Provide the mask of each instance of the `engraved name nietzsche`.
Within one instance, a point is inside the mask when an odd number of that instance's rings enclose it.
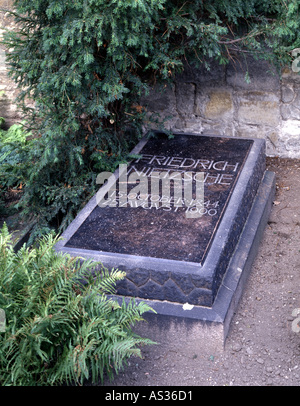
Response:
[[[196,159],[183,157],[142,154],[139,158],[135,159],[129,167],[124,164],[120,165],[117,173],[104,172],[98,175],[97,184],[104,184],[107,180],[105,193],[101,188],[97,195],[97,203],[99,207],[140,207],[147,209],[177,210],[184,207],[186,217],[197,218],[205,214],[212,216],[217,214],[218,201],[213,202],[204,198],[204,184],[230,186],[235,178],[235,174],[239,167],[239,161],[233,164],[223,160],[218,161],[205,159]]]

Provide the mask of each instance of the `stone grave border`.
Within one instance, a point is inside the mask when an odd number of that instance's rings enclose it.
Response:
[[[212,342],[216,342],[216,336],[215,331],[217,331],[217,341],[223,348],[229,329],[230,323],[234,314],[251,270],[252,265],[257,253],[261,239],[271,211],[275,190],[275,173],[266,170],[239,239],[238,243],[227,268],[213,303],[211,307],[140,298],[134,298],[137,302],[141,301],[149,304],[156,314],[149,312],[145,318],[150,321],[150,325],[155,324],[159,330],[167,331],[172,329],[174,325],[183,327],[185,337],[190,337],[192,331],[196,331],[196,343],[202,334],[205,341],[211,337]],[[90,214],[97,204],[95,195],[80,212],[64,233],[61,240],[55,246],[56,251],[69,254],[74,257],[80,257],[84,259],[91,259],[102,262],[107,267],[111,266],[115,267],[118,260],[125,266],[129,256],[139,258],[131,255],[115,254],[65,247],[66,243]],[[137,154],[148,140],[144,137],[133,150],[132,154]],[[115,297],[118,301],[130,301],[132,297],[117,295]],[[103,195],[109,190],[109,183],[101,187]],[[159,264],[160,260],[155,258],[151,258],[152,268],[155,263]],[[255,142],[264,142],[264,140],[254,139]],[[139,266],[138,261],[134,266]],[[142,258],[143,262],[148,258]]]

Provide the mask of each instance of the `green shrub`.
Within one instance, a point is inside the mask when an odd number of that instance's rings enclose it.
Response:
[[[0,186],[6,190],[10,187],[18,187],[24,180],[24,174],[28,171],[30,164],[27,160],[29,149],[33,141],[28,139],[31,134],[27,132],[22,124],[14,124],[7,130],[2,130],[0,124],[0,176],[1,182]],[[0,117],[0,122],[5,123],[4,119]]]
[[[19,99],[29,126],[36,139],[27,158],[31,167],[27,175],[25,193],[20,205],[26,215],[34,214],[37,218],[37,226],[45,231],[56,225],[61,231],[71,222],[78,211],[95,191],[95,178],[100,171],[111,171],[120,163],[128,158],[128,153],[141,135],[146,121],[146,111],[140,104],[140,98],[157,81],[172,81],[178,71],[182,70],[185,63],[209,66],[209,60],[215,60],[223,64],[252,53],[258,58],[267,58],[280,65],[292,62],[289,51],[299,45],[298,35],[300,26],[298,0],[249,0],[207,0],[184,1],[180,0],[34,0],[14,0],[14,14],[18,29],[6,36],[7,60],[11,76],[22,90]],[[35,102],[35,109],[29,108],[25,101],[30,98]]]
[[[9,208],[5,207],[5,195],[6,195],[13,190],[19,194],[22,190],[31,164],[28,158],[30,147],[33,141],[29,140],[31,134],[27,132],[22,124],[14,124],[7,130],[3,130],[1,127],[5,122],[4,118],[0,117],[0,214],[8,215],[13,213],[13,207]]]
[[[92,277],[91,272],[96,265],[86,261],[81,265],[77,260],[61,254],[56,254],[53,247],[58,239],[49,234],[39,241],[39,246],[29,249],[25,245],[15,254],[6,225],[4,225],[0,234],[0,308],[6,312],[6,332],[0,332],[0,385],[53,385],[67,383],[83,384],[86,379],[91,379],[94,383],[103,378],[105,371],[112,377],[114,372],[118,372],[126,360],[132,355],[141,356],[139,345],[150,344],[151,341],[135,335],[131,329],[132,325],[142,320],[142,314],[151,309],[143,303],[137,304],[133,301],[128,304],[119,305],[115,300],[107,298],[107,294],[113,293],[116,282],[124,277],[124,272],[113,270],[109,272],[104,267]]]

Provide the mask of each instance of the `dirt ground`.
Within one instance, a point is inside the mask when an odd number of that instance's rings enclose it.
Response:
[[[292,323],[295,318],[291,315],[294,309],[300,308],[300,209],[299,205],[300,189],[300,160],[268,158],[268,168],[277,174],[277,188],[272,211],[260,248],[238,308],[232,322],[223,353],[211,354],[196,352],[192,356],[176,352],[171,347],[166,350],[166,346],[157,345],[143,348],[143,359],[131,358],[127,367],[115,377],[114,381],[105,381],[104,385],[127,386],[269,386],[298,386],[300,382],[300,335],[292,330]]]

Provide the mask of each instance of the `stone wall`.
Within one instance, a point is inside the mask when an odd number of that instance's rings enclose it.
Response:
[[[16,85],[8,76],[7,68],[5,60],[5,48],[2,43],[3,35],[6,29],[13,29],[14,25],[12,20],[6,12],[0,12],[0,117],[4,117],[6,121],[5,128],[9,126],[22,119],[21,115],[18,111],[15,103],[15,99],[18,93]],[[0,8],[11,10],[12,0],[0,0]]]
[[[232,136],[262,138],[266,139],[267,155],[294,158],[300,158],[300,75],[287,68],[279,75],[274,68],[264,61],[256,61],[250,57],[246,61],[233,63],[226,66],[212,66],[210,70],[192,68],[187,66],[182,74],[177,76],[172,86],[166,87],[157,86],[143,102],[149,112],[159,112],[162,118],[167,118],[165,126],[175,132],[186,132]],[[248,71],[249,80],[245,79]]]

